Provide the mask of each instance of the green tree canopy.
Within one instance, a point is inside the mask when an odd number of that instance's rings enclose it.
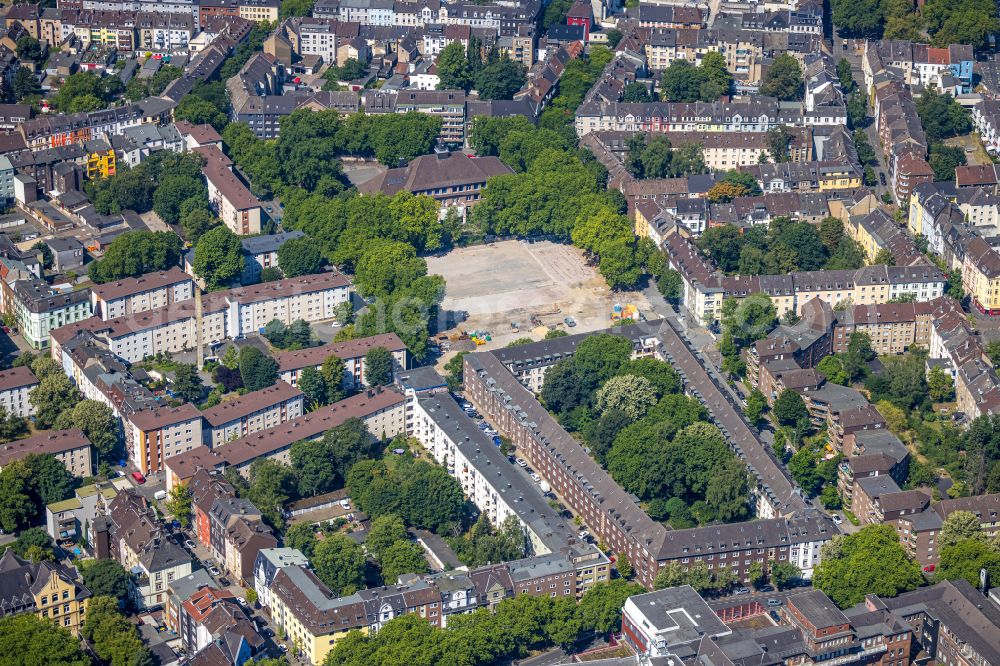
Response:
[[[213,290],[225,288],[240,277],[243,271],[245,261],[240,240],[228,227],[221,225],[206,232],[195,247],[193,267],[196,274],[204,280],[208,289]]]
[[[920,586],[923,582],[919,564],[911,559],[901,545],[895,528],[890,525],[868,525],[855,534],[834,536],[832,541],[822,547],[821,558],[814,572],[813,585],[825,592],[840,608],[846,608],[862,601],[867,593],[891,597]]]
[[[789,54],[783,53],[774,59],[764,76],[761,83],[761,94],[778,98],[783,101],[801,99],[803,91],[803,84],[801,68],[797,60]]]
[[[90,264],[89,275],[94,282],[101,283],[117,280],[127,277],[135,277],[150,272],[164,270],[179,264],[183,245],[180,237],[171,232],[130,231],[123,234],[110,243],[101,260]]]
[[[345,535],[328,535],[314,546],[312,561],[317,575],[331,590],[335,596],[343,596],[351,594],[364,586],[365,557],[361,546]]]

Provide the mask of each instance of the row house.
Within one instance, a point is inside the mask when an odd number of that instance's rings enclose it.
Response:
[[[370,387],[365,377],[365,359],[368,352],[379,347],[389,351],[393,359],[393,373],[409,369],[409,351],[396,333],[385,333],[352,340],[331,343],[305,349],[279,352],[273,356],[278,365],[278,378],[292,386],[296,386],[303,370],[307,368],[319,370],[325,361],[333,355],[344,361],[344,376],[341,384],[346,388],[353,390]]]
[[[119,493],[110,504],[106,515],[98,517],[90,526],[88,539],[99,559],[114,557],[130,574],[130,596],[138,609],[150,609],[163,606],[167,595],[167,584],[192,573],[192,560],[190,554],[174,541],[172,536],[166,532],[154,509],[145,498],[135,491],[128,490]]]
[[[987,151],[991,154],[1000,154],[1000,101],[989,99],[985,99],[976,103],[971,110],[971,116],[974,127]]]
[[[943,296],[947,276],[930,263],[921,263],[908,266],[869,266],[855,270],[831,270],[793,273],[787,276],[725,276],[705,259],[693,244],[679,233],[670,233],[662,245],[670,267],[679,272],[683,278],[683,305],[698,321],[709,322],[716,320],[724,298],[741,299],[753,293],[764,292],[770,296],[779,312],[792,311],[801,316],[807,303],[814,298],[821,298],[833,307],[843,301],[861,305],[885,303],[911,293],[917,301],[929,301]]]
[[[972,45],[951,45],[947,47],[937,48],[924,44],[901,40],[870,40],[865,43],[863,63],[868,59],[872,64],[863,67],[867,88],[871,90],[871,84],[868,79],[876,73],[874,63],[878,63],[883,67],[891,67],[902,73],[904,83],[909,86],[934,86],[940,89],[956,88],[953,84],[948,86],[948,76],[958,81],[957,91],[961,93],[969,93],[972,87],[974,55]]]
[[[254,578],[253,568],[260,550],[278,546],[278,540],[269,527],[262,522],[262,513],[247,499],[232,497],[220,497],[215,500],[209,512],[209,546],[213,555],[226,571],[233,576],[245,586],[249,586]]]
[[[683,103],[659,102],[642,103],[606,102],[584,102],[576,112],[576,134],[581,137],[592,131],[630,131],[665,132],[669,131],[764,132],[779,125],[802,126],[834,126],[846,124],[846,109],[842,107],[825,107],[820,111],[811,112],[796,108],[779,107],[776,99],[761,96],[740,102],[705,102]]]
[[[768,192],[852,190],[862,187],[862,174],[858,165],[849,163],[823,162],[795,162],[759,163],[739,167],[741,172],[752,174],[763,192]]]
[[[76,636],[80,634],[91,593],[78,579],[77,570],[58,562],[41,561],[37,562],[26,561],[16,555],[13,549],[6,548],[0,559],[0,620],[30,613],[44,621],[49,621]]]
[[[397,583],[336,597],[304,562],[293,563],[306,558],[289,549],[262,550],[257,561],[269,571],[270,582],[268,593],[270,616],[302,658],[309,664],[322,664],[331,650],[353,629],[369,636],[377,633],[391,620],[407,614],[417,615],[436,627],[446,627],[450,616],[472,612],[480,608],[494,608],[503,600],[522,595],[556,598],[577,595],[573,564],[561,553],[535,556],[500,564],[489,564],[466,572],[452,571],[426,575],[404,574]],[[290,551],[277,561],[279,551]]]
[[[121,134],[124,129],[147,123],[162,124],[169,124],[172,105],[165,105],[163,100],[150,99],[97,111],[71,114],[48,115],[32,119],[19,125],[18,132],[29,148],[34,149],[57,147],[99,138],[106,134],[111,135]]]

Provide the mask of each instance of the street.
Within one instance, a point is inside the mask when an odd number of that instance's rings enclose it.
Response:
[[[878,164],[872,167],[878,182],[872,189],[879,195],[889,191],[889,174],[875,125],[872,118],[870,106],[866,104],[867,113],[870,121],[864,129],[865,134],[878,160]],[[838,61],[842,58],[847,60],[851,65],[853,78],[857,86],[864,92],[864,75],[862,69],[862,58],[863,52],[855,48],[855,40],[849,40],[846,52],[840,45],[841,40],[837,38],[835,28],[834,33],[834,58]],[[885,179],[886,185],[881,184],[883,175]]]

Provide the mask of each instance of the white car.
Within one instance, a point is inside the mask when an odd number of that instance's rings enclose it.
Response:
[[[193,550],[195,547],[195,545],[192,540],[188,539],[184,541],[184,545],[189,549]]]
[[[840,523],[841,525],[843,521],[842,517],[838,514],[833,514],[832,518],[835,523],[839,525]]]
[[[519,466],[523,468],[527,466],[527,462],[523,459],[521,458],[515,458],[515,463]]]
[[[585,530],[583,530],[578,533],[578,537],[582,540],[586,540],[590,535],[589,531]]]
[[[208,569],[211,575],[215,576],[219,576],[220,574],[220,570],[213,566],[210,566]]]
[[[536,483],[540,483],[541,479],[537,473],[531,472],[530,476],[534,482],[535,481]]]
[[[351,508],[350,503],[348,499],[342,499],[344,500],[340,500],[339,504],[341,508],[349,512]]]
[[[246,607],[247,603],[244,598],[240,597],[236,597],[236,600],[239,605]]]
[[[284,644],[279,644],[278,647],[281,652],[286,653],[287,651],[287,646]]]

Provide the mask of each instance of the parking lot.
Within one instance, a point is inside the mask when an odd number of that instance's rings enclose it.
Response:
[[[565,328],[564,319],[571,316],[577,324],[571,332],[582,332],[611,326],[610,313],[614,303],[634,303],[642,313],[649,310],[649,303],[640,292],[612,292],[594,266],[588,266],[581,250],[570,245],[544,241],[510,240],[454,250],[446,255],[428,258],[429,273],[442,275],[447,283],[443,310],[468,312],[468,319],[458,327],[467,331],[484,330],[491,334],[492,340],[486,347],[501,347],[519,337],[541,337],[546,329],[539,327],[532,333],[531,318],[534,314],[544,327]],[[511,330],[511,321],[520,324],[520,331]]]

